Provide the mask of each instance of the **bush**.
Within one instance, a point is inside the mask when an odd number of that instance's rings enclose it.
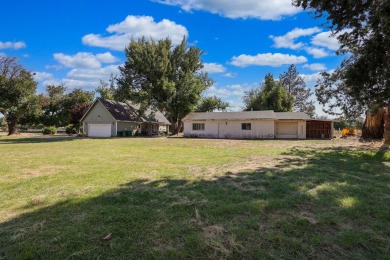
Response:
[[[49,134],[53,135],[57,133],[57,131],[56,127],[52,126],[50,127],[44,127],[42,131],[43,134],[45,135],[49,135]]]
[[[77,134],[77,127],[76,129],[75,125],[71,124],[69,125],[65,128],[65,132],[69,135]]]

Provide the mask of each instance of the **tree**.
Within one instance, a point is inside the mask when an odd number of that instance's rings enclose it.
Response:
[[[0,111],[4,116],[8,126],[8,135],[18,134],[18,130],[17,126],[21,117],[35,105],[37,84],[34,80],[32,74],[21,65],[17,63],[17,59],[14,57],[0,57]]]
[[[116,93],[117,89],[116,91],[115,83],[116,79],[111,73],[110,77],[109,82],[106,82],[102,80],[100,80],[100,84],[95,91],[97,93],[98,93],[101,98],[111,100],[116,100],[116,96],[119,94],[120,97],[120,93]]]
[[[196,110],[198,112],[212,112],[215,110],[221,110],[225,111],[229,106],[229,103],[223,101],[215,96],[211,97],[208,97],[202,98]]]
[[[327,0],[294,0],[293,4],[307,9],[314,10],[315,17],[326,17],[328,22],[327,25],[332,31],[332,35],[337,36],[341,46],[337,53],[340,54],[349,53],[345,59],[333,74],[333,82],[322,89],[331,97],[340,93],[349,99],[352,105],[356,104],[370,108],[373,106],[387,106],[388,113],[390,110],[390,84],[389,80],[390,76],[390,20],[389,15],[390,5],[390,1],[386,0],[378,0],[356,1],[337,0],[331,2]],[[388,116],[386,121],[385,132],[385,143],[390,144],[390,117]]]
[[[315,109],[314,102],[309,100],[312,95],[312,93],[310,89],[306,87],[306,85],[302,77],[298,73],[295,65],[293,64],[289,66],[288,70],[280,75],[279,78],[283,85],[294,98],[294,102],[292,110],[295,112],[303,112],[307,114],[312,118],[316,117],[315,116]]]
[[[44,126],[52,126],[59,127],[67,125],[68,116],[68,112],[64,106],[65,106],[66,93],[67,89],[65,85],[57,85],[59,86],[51,85],[46,86],[46,93],[40,96],[40,102],[42,109],[42,113],[40,121]]]
[[[76,126],[76,127],[80,125],[80,120],[93,101],[95,94],[93,91],[88,91],[78,88],[76,88],[70,92],[66,95],[66,99],[64,107],[66,110],[68,115],[67,124],[65,125],[72,124]]]
[[[292,110],[294,100],[293,96],[289,93],[287,89],[283,87],[281,81],[274,80],[273,75],[268,73],[265,77],[265,81],[260,88],[249,90],[251,91],[245,92],[243,99],[243,103],[244,101],[246,111],[255,110],[273,110],[276,112],[287,112]]]
[[[178,132],[182,125],[181,119],[190,112],[195,110],[201,97],[202,92],[213,83],[207,74],[202,73],[203,63],[200,58],[203,53],[201,50],[192,46],[187,49],[187,40],[184,38],[180,45],[173,47],[171,40],[168,38],[156,42],[152,40],[148,41],[143,38],[136,41],[132,39],[129,45],[125,50],[127,60],[124,65],[120,69],[120,75],[118,79],[117,95],[116,96],[118,100],[122,100],[129,99],[141,105],[141,111],[149,106],[155,107],[167,114],[168,118],[172,125],[172,131],[174,134]]]

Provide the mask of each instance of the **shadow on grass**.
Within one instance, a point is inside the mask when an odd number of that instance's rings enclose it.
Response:
[[[8,137],[4,136],[4,138],[0,138],[0,144],[16,144],[35,143],[44,143],[57,142],[72,141],[76,139],[79,139],[79,137],[67,136],[52,136],[32,137]]]
[[[139,180],[127,183],[100,196],[82,201],[76,198],[27,213],[0,225],[0,258],[44,259],[49,258],[119,258],[124,259],[147,258],[287,258],[390,258],[390,153],[352,152],[345,149],[317,151],[292,149],[273,170],[260,170],[233,174],[229,172],[212,180],[189,181],[184,179]]]

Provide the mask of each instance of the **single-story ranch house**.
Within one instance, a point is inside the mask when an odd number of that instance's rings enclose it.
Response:
[[[81,119],[83,132],[87,134],[90,137],[108,137],[117,136],[121,133],[125,132],[131,135],[139,134],[148,135],[156,135],[165,130],[168,134],[170,123],[160,111],[155,111],[148,108],[141,117],[139,114],[139,106],[134,104],[129,101],[121,102],[97,98],[88,109]]]
[[[272,139],[276,138],[287,139],[313,139],[332,138],[333,134],[333,121],[329,120],[321,120],[311,119],[307,114],[300,112],[276,112],[270,110],[266,111],[225,112],[191,113],[183,118],[184,126],[184,137],[191,137],[218,138],[257,139]]]

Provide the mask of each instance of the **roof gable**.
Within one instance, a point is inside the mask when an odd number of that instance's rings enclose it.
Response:
[[[150,108],[147,109],[141,117],[139,114],[139,106],[134,104],[129,101],[121,102],[99,98],[98,97],[82,118],[82,121],[92,108],[96,102],[100,102],[116,121],[120,121],[143,122],[154,122],[159,123],[170,124],[169,122],[161,112],[157,110],[155,111]]]

